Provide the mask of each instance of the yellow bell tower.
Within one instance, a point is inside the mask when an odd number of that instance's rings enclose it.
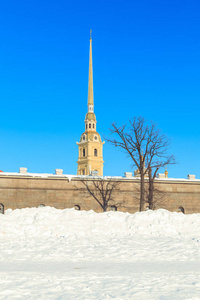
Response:
[[[95,173],[99,175],[99,176],[103,176],[103,144],[106,142],[102,142],[100,135],[96,131],[96,117],[94,113],[93,87],[93,78],[92,55],[92,41],[91,30],[90,33],[90,43],[89,66],[89,70],[88,93],[88,111],[85,118],[85,132],[82,134],[79,142],[77,142],[79,148],[78,165],[77,175],[91,175]]]

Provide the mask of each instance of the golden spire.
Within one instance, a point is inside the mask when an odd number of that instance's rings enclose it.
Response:
[[[88,90],[88,106],[91,105],[93,106],[94,105],[93,98],[93,75],[92,58],[92,30],[90,30],[90,46],[89,63],[89,73]]]

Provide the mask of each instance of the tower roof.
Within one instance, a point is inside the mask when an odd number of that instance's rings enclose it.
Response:
[[[85,119],[90,121],[94,120],[92,121],[96,121],[96,117],[94,113],[92,112],[88,112],[86,115]]]
[[[90,46],[89,63],[89,72],[88,89],[88,105],[94,105],[93,94],[93,75],[92,58],[92,30],[90,30]]]

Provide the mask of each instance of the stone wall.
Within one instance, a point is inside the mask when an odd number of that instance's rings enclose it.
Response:
[[[29,174],[5,173],[1,173],[0,178],[0,203],[4,204],[4,209],[13,208],[11,209],[30,207],[37,207],[40,205],[51,206],[62,209],[75,207],[75,205],[79,205],[82,210],[88,210],[92,209],[100,213],[102,210],[98,203],[89,195],[85,187],[81,181],[81,177],[75,176],[43,174],[39,175]],[[171,211],[177,211],[180,206],[184,207],[186,213],[200,213],[200,180],[182,179],[177,180],[166,178],[168,179],[156,179],[157,187],[164,192],[164,197],[159,207],[167,209]],[[139,197],[138,193],[139,183],[139,179],[134,177],[130,178],[122,177],[112,177],[112,180],[119,181],[120,183],[114,196],[116,205],[119,204],[118,210],[123,211],[127,211],[131,213],[138,211],[139,207]]]

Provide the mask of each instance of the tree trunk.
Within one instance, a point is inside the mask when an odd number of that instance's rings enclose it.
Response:
[[[141,174],[140,179],[140,211],[144,211],[145,210],[145,206],[144,203],[145,205],[144,196],[144,174],[142,169],[140,176]]]
[[[148,197],[149,209],[153,209],[153,196],[154,184],[152,176],[152,170],[150,166],[149,171],[149,193]]]
[[[108,207],[107,205],[103,205],[103,211],[106,212]]]

